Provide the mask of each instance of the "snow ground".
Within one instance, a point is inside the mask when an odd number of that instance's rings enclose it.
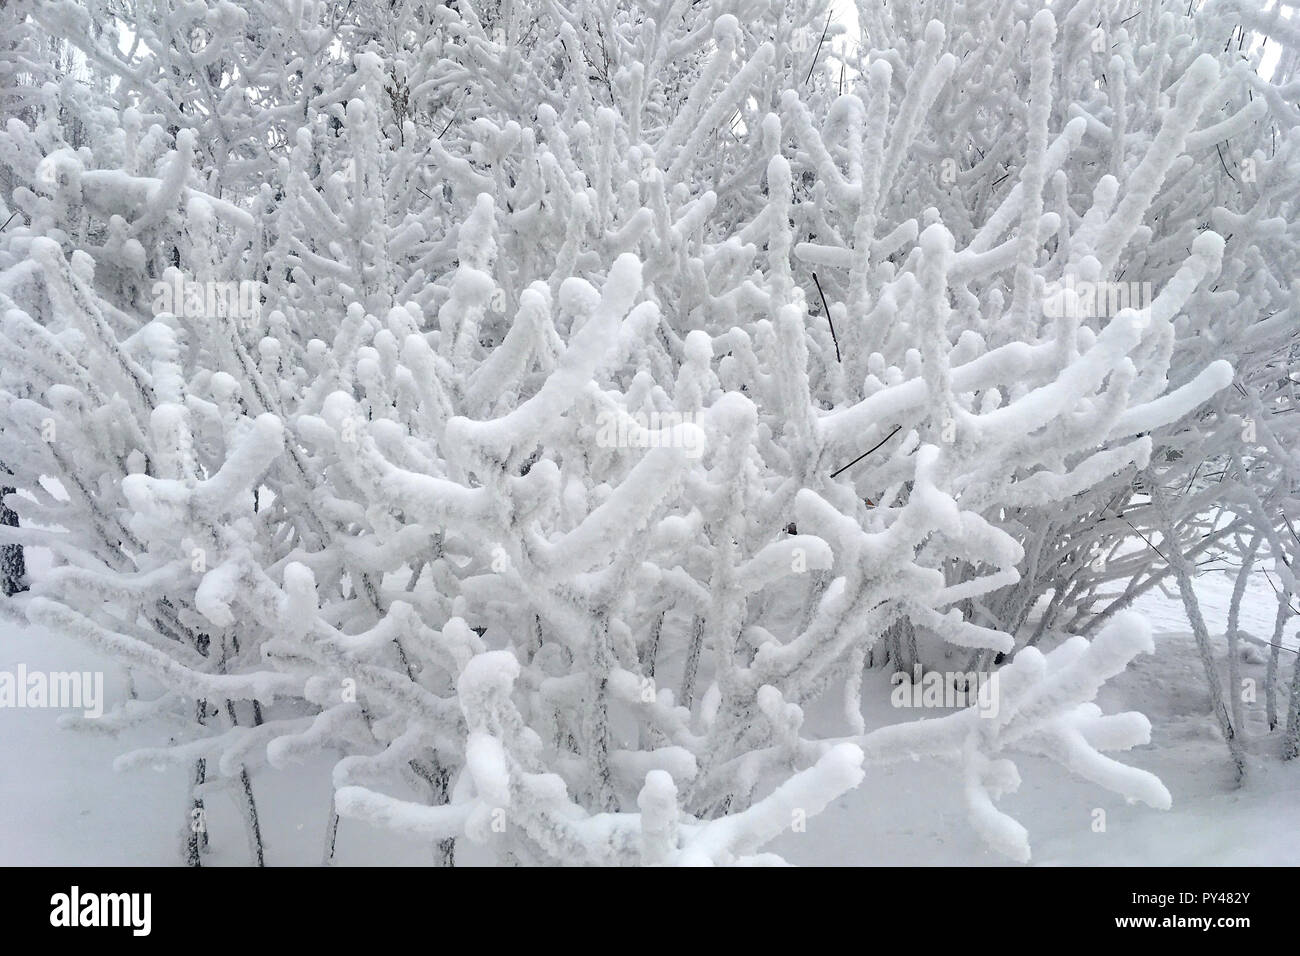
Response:
[[[1029,830],[1034,865],[1137,866],[1300,865],[1300,761],[1284,764],[1273,755],[1272,740],[1259,739],[1267,732],[1263,692],[1266,665],[1241,662],[1239,674],[1256,680],[1258,703],[1243,706],[1253,746],[1246,786],[1235,788],[1226,748],[1210,710],[1208,691],[1181,601],[1156,592],[1143,595],[1132,607],[1148,619],[1155,635],[1156,655],[1141,657],[1101,689],[1096,702],[1108,713],[1135,709],[1147,715],[1153,725],[1151,745],[1110,756],[1158,775],[1173,795],[1173,808],[1161,812],[1140,804],[1128,806],[1123,798],[1070,774],[1044,758],[1013,755],[1023,781],[1019,790],[998,803]],[[835,865],[1016,865],[986,846],[967,823],[961,789],[945,766],[928,762],[870,769],[864,783],[808,822],[806,834],[788,833],[768,847],[793,863]],[[1226,644],[1223,640],[1233,581],[1221,573],[1208,573],[1197,579],[1197,591],[1208,628],[1216,639],[1218,665],[1226,680]],[[1277,599],[1261,575],[1244,598],[1239,627],[1256,636],[1271,639]],[[888,701],[889,684],[881,673],[875,694],[862,688],[868,728],[898,720]],[[1283,651],[1279,674],[1289,681],[1294,654]],[[1094,809],[1105,810],[1105,832],[1094,832]],[[1287,625],[1283,646],[1297,647],[1294,623]],[[1279,687],[1279,707],[1285,720],[1286,697]]]
[[[1042,760],[1016,755],[1023,785],[999,804],[1029,829],[1035,865],[1300,865],[1300,761],[1285,765],[1271,753],[1273,741],[1264,740],[1263,663],[1243,663],[1241,673],[1260,685],[1259,702],[1246,707],[1254,748],[1247,785],[1234,789],[1228,758],[1210,711],[1204,681],[1180,603],[1158,593],[1146,595],[1134,607],[1151,621],[1158,650],[1104,687],[1097,702],[1107,711],[1139,709],[1153,722],[1153,743],[1117,757],[1158,774],[1175,798],[1169,812],[1133,805]],[[167,727],[156,724],[135,727],[114,740],[95,733],[61,728],[59,710],[0,709],[0,865],[177,865],[186,827],[185,774],[180,769],[114,771],[114,757],[127,749],[166,743]],[[1015,865],[986,847],[966,821],[961,792],[948,767],[925,762],[870,769],[863,785],[811,820],[804,833],[787,833],[767,848],[798,865]],[[321,862],[329,798],[329,757],[286,772],[260,771],[254,785],[269,864],[312,865]],[[0,670],[104,670],[107,699],[121,700],[128,687],[122,669],[62,636],[0,620]],[[336,861],[343,865],[420,864],[432,860],[432,848],[346,820],[339,829]],[[242,865],[251,862],[233,789],[210,796],[206,807],[213,848],[207,865]],[[1232,583],[1222,575],[1206,574],[1197,583],[1208,625],[1218,637],[1223,631]],[[874,671],[863,690],[868,728],[915,716],[890,707],[888,677]],[[1261,578],[1243,606],[1242,628],[1258,636],[1270,637],[1275,606],[1272,592]],[[478,863],[473,845],[458,840],[458,863]],[[1095,808],[1106,811],[1106,832],[1094,832]],[[1288,680],[1293,654],[1285,652],[1281,675]],[[1226,668],[1226,647],[1219,647],[1219,663]],[[1285,642],[1296,647],[1293,625]]]

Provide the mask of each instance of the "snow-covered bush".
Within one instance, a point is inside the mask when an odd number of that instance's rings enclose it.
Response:
[[[326,858],[343,817],[427,838],[445,863],[464,835],[510,863],[769,863],[762,845],[887,762],[925,757],[952,761],[975,828],[1000,852],[1027,860],[1028,834],[993,802],[1020,782],[1011,754],[1035,753],[1131,799],[1168,807],[1160,781],[1102,755],[1146,742],[1151,727],[1140,714],[1103,715],[1092,702],[1099,686],[1152,646],[1147,625],[1122,607],[1172,574],[1158,536],[1186,562],[1214,546],[1284,550],[1296,461],[1280,410],[1293,407],[1292,353],[1297,146],[1291,27],[1238,4],[1132,12],[1108,0],[944,4],[943,9],[860,3],[857,45],[827,37],[827,5],[738,0],[530,4],[129,2],[15,2],[0,14],[22,31],[0,54],[0,74],[24,77],[22,108],[0,137],[0,283],[0,456],[20,490],[4,540],[51,549],[58,565],[13,602],[32,620],[83,638],[167,687],[156,700],[123,702],[111,727],[168,713],[187,724],[180,742],[123,756],[121,766],[175,764],[192,774],[194,807],[214,785],[236,785],[261,859],[254,779],[319,750],[337,752]],[[865,667],[942,668],[998,669],[996,718],[970,709],[936,720],[868,729],[860,706]],[[26,72],[25,36],[65,40],[88,79],[55,81]],[[1271,80],[1224,35],[1234,25],[1287,49]],[[1135,279],[1151,292],[1110,310],[1077,294]],[[1228,484],[1202,474],[1216,460],[1244,474]],[[838,726],[804,716],[830,700]],[[187,829],[189,861],[200,861],[205,840]],[[234,292],[258,282],[256,308]]]

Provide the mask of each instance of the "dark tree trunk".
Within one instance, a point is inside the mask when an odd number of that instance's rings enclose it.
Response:
[[[23,548],[20,544],[7,543],[0,545],[0,589],[6,597],[28,590],[26,579],[26,569]],[[0,491],[0,525],[18,527],[18,515],[4,504],[4,497],[14,492],[14,488],[2,487]]]

